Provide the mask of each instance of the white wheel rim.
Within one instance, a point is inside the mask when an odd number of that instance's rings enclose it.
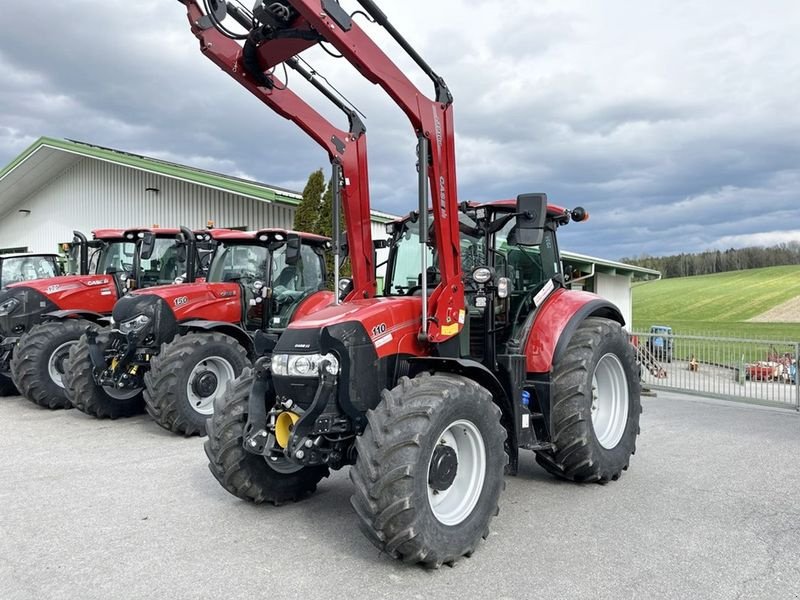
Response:
[[[105,387],[104,385],[103,389],[108,396],[115,400],[124,401],[133,398],[141,393],[141,388],[137,388],[133,389],[129,388],[123,388]]]
[[[207,416],[213,414],[214,401],[225,393],[227,383],[235,379],[234,369],[230,362],[221,357],[213,356],[204,359],[196,364],[190,374],[186,388],[187,398],[192,409],[199,414]],[[200,393],[195,389],[200,379],[212,375],[216,380],[216,386],[209,394]]]
[[[617,356],[609,353],[603,356],[598,362],[592,377],[592,399],[591,412],[592,422],[597,440],[603,448],[610,450],[615,448],[622,438],[627,424],[629,405],[629,397],[626,373],[621,362]]]
[[[426,475],[427,494],[430,507],[436,519],[443,524],[449,526],[457,525],[469,517],[477,504],[482,491],[486,472],[486,454],[484,440],[479,430],[471,421],[459,420],[447,427],[439,437],[437,445],[446,445],[454,450],[458,461],[457,473],[452,483],[446,490],[436,491],[427,480],[433,459],[433,451],[429,460]]]
[[[69,349],[77,342],[73,341],[69,341],[62,344],[55,349],[51,354],[48,363],[48,373],[51,380],[59,387],[63,389],[64,388],[63,379],[63,367],[64,359],[69,355]],[[62,369],[60,371],[59,367],[60,365]]]

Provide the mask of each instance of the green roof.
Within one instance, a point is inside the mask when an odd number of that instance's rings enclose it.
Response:
[[[41,148],[49,148],[85,157],[113,163],[156,174],[260,200],[296,206],[300,201],[300,194],[291,191],[183,165],[77,141],[42,137],[35,142],[0,172],[0,181]]]

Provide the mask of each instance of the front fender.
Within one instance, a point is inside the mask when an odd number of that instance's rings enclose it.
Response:
[[[541,307],[530,315],[523,327],[521,338],[521,346],[526,357],[526,368],[528,373],[549,373],[564,351],[578,326],[588,317],[601,317],[608,318],[624,325],[625,321],[619,309],[611,302],[592,293],[562,289],[558,289],[549,297]]]
[[[253,359],[254,353],[254,343],[251,334],[237,325],[222,321],[193,320],[184,322],[179,324],[179,332],[183,334],[194,331],[216,331],[229,336],[237,340],[245,349],[249,357]]]

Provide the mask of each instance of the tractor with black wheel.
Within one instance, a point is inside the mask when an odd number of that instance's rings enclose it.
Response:
[[[3,337],[0,349],[0,373],[11,379],[21,394],[36,404],[53,409],[72,407],[64,391],[65,362],[71,348],[86,330],[98,328],[107,322],[116,301],[132,289],[170,282],[184,274],[185,268],[178,259],[178,248],[183,245],[179,229],[103,229],[94,231],[92,241],[77,231],[71,249],[71,262],[77,264],[79,274],[14,284],[0,293],[0,333]]]
[[[505,473],[517,474],[520,450],[531,450],[548,473],[569,481],[605,483],[619,478],[634,453],[641,409],[636,357],[618,308],[598,296],[567,288],[557,245],[556,228],[588,218],[586,211],[549,205],[545,194],[520,194],[516,200],[479,203],[458,201],[455,167],[453,97],[446,84],[399,33],[372,0],[356,0],[361,8],[349,15],[337,1],[301,0],[258,2],[252,12],[230,2],[207,0],[205,13],[196,0],[181,0],[204,54],[276,112],[294,121],[327,151],[333,166],[333,248],[337,267],[342,251],[350,256],[353,279],[340,281],[343,301],[292,321],[272,349],[231,385],[229,394],[217,397],[205,447],[212,474],[229,493],[251,502],[279,504],[305,497],[332,470],[349,466],[353,490],[351,502],[366,538],[393,557],[434,568],[473,554],[498,511]],[[326,44],[390,96],[409,118],[416,137],[419,201],[415,211],[387,227],[389,255],[383,291],[378,295],[369,214],[364,125],[351,117],[349,131],[331,135],[327,122],[313,119],[277,69],[281,63],[294,72],[316,74],[299,55],[316,44]],[[358,23],[364,18],[387,32],[433,82],[434,98],[426,97]],[[339,209],[344,213],[347,241],[340,240]],[[333,89],[321,89],[328,99],[337,97]]]
[[[267,352],[291,320],[331,303],[334,295],[327,290],[324,254],[331,244],[327,238],[280,229],[266,229],[252,232],[213,230],[204,233],[218,246],[205,280],[190,285],[157,287],[136,291],[117,301],[112,314],[114,325],[106,330],[87,332],[71,350],[65,382],[68,396],[79,410],[99,418],[118,418],[140,413],[143,406],[158,424],[169,431],[186,435],[205,434],[205,422],[212,412],[215,399],[224,394],[227,384],[238,377],[256,354],[252,332],[262,330],[260,353]]]

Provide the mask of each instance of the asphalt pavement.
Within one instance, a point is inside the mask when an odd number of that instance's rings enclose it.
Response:
[[[630,468],[619,481],[604,485],[577,485],[555,480],[536,465],[532,455],[524,454],[519,476],[509,478],[491,534],[472,557],[434,572],[405,565],[380,554],[361,534],[349,504],[350,484],[346,472],[333,473],[308,500],[280,507],[250,505],[227,494],[208,472],[200,438],[183,439],[161,430],[145,416],[119,421],[98,421],[74,410],[50,412],[19,398],[0,398],[0,600],[134,598],[263,599],[513,599],[800,598],[800,416],[796,412],[693,399],[662,392],[657,398],[643,398],[642,433]]]

